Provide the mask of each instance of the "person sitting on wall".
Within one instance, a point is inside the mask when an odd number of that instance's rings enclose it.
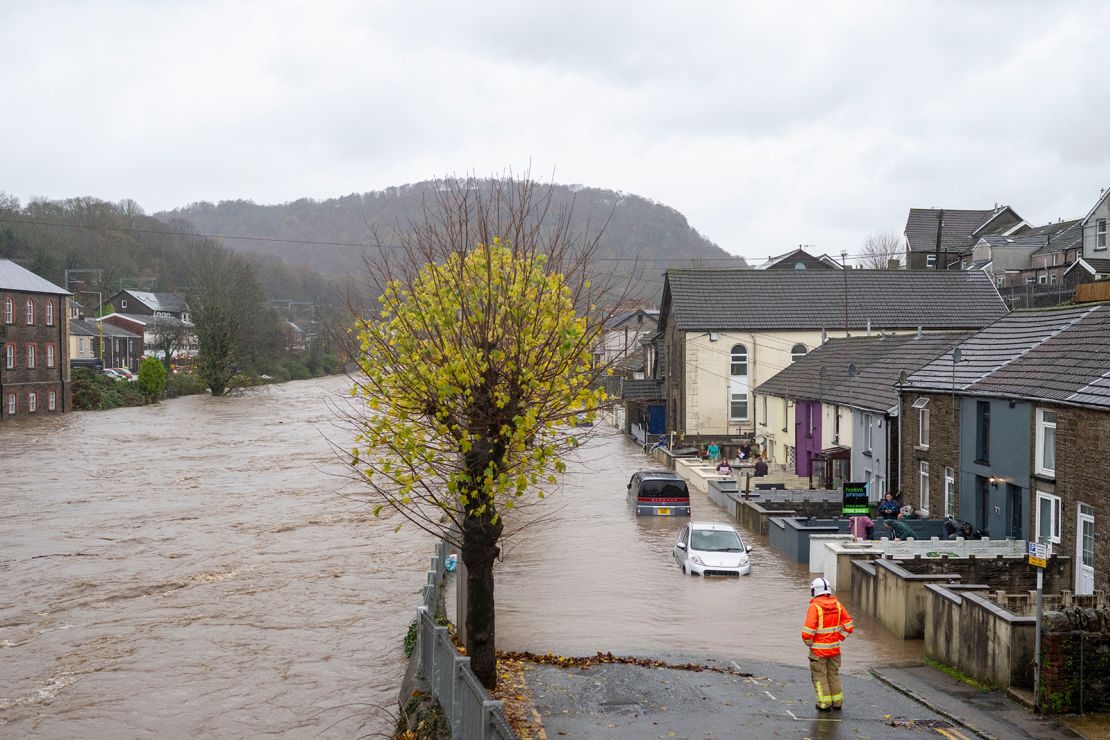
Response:
[[[890,519],[885,519],[884,523],[889,532],[891,539],[900,540],[904,541],[912,538],[916,539],[917,535],[913,529],[908,525],[901,521]]]
[[[739,449],[738,456],[739,460],[742,461],[749,460],[752,455],[752,449],[750,443],[745,442],[741,444]]]
[[[732,473],[732,469],[727,459],[722,459],[720,463],[717,465],[716,470],[718,474],[728,475]]]
[[[888,492],[880,503],[878,509],[879,516],[884,520],[897,519],[899,512],[899,506],[898,502],[894,500],[893,494]]]
[[[762,456],[757,454],[755,459],[754,470],[754,476],[761,477],[768,475],[768,465],[764,460]]]
[[[957,533],[960,529],[961,523],[957,520],[950,516],[945,518],[943,526],[944,526],[945,540],[952,540],[956,539]]]
[[[961,537],[966,540],[979,539],[988,536],[986,532],[975,529],[971,523],[964,521],[959,531],[954,539]]]

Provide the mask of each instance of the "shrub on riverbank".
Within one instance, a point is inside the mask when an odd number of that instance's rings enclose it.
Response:
[[[129,406],[139,406],[144,404],[145,400],[142,392],[137,388],[135,383],[123,380],[117,380],[97,373],[87,368],[79,368],[72,371],[72,400],[74,410],[101,410]]]
[[[137,382],[148,403],[154,403],[161,399],[166,385],[166,373],[165,368],[161,361],[154,357],[145,357],[140,365]]]
[[[207,388],[203,381],[194,373],[176,373],[168,376],[166,383],[166,396],[169,397],[202,394],[206,392]]]

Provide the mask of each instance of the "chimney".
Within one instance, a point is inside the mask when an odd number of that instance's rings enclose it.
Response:
[[[871,335],[871,322],[870,318],[868,318],[867,323],[867,332],[866,336],[870,337]]]
[[[919,337],[919,338],[923,336],[923,330],[922,326],[918,325],[917,332],[916,336]]]

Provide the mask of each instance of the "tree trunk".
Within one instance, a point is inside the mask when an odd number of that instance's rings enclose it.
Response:
[[[495,689],[497,681],[495,630],[495,608],[493,566],[499,552],[497,545],[503,527],[501,523],[491,524],[486,517],[469,517],[465,520],[462,554],[467,571],[466,648],[472,670],[480,682],[488,689]]]

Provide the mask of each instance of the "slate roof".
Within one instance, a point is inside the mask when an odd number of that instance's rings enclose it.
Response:
[[[1071,272],[1071,270],[1084,265],[1095,272],[1092,274],[1110,274],[1110,259],[1102,259],[1082,258],[1082,257],[1065,272]]]
[[[1043,236],[1047,240],[1044,246],[1032,254],[1037,255],[1063,251],[1067,249],[1080,247],[1082,243],[1082,228],[1080,219],[1072,219],[1034,228],[1023,233],[1022,237],[1036,237]]]
[[[98,335],[103,334],[104,336],[126,338],[139,338],[139,335],[121,328],[105,321],[100,321],[92,320],[87,322],[92,328],[94,335]]]
[[[845,287],[847,283],[848,326],[862,331],[870,321],[872,330],[981,328],[1003,316],[1008,311],[990,276],[980,271],[897,270],[795,271],[732,269],[671,269],[666,272],[660,329],[673,320],[676,331],[750,331],[842,328],[845,323]]]
[[[941,391],[953,390],[969,394],[1072,403],[1110,409],[1110,304],[1088,304],[1063,308],[1014,312],[960,343],[961,359],[953,371],[952,352],[946,352],[928,365],[910,376],[908,385],[915,389]]]
[[[171,316],[156,316],[141,314],[117,313],[109,314],[120,317],[134,322],[144,326],[156,326],[160,324],[168,324],[176,326],[180,325],[193,327],[193,324]]]
[[[943,227],[941,231],[941,249],[949,251],[960,250],[967,246],[972,235],[992,218],[1005,210],[1008,206],[1001,206],[993,209],[979,210],[935,209],[910,208],[905,230],[909,251],[920,252],[936,251],[937,243],[937,231],[943,212]]]
[[[831,340],[757,388],[756,393],[823,401],[883,413],[897,405],[897,383],[901,372],[912,373],[966,337],[968,333],[927,333]],[[854,378],[848,375],[849,362],[856,367]],[[822,365],[826,369],[823,383],[819,375]]]
[[[1048,244],[1048,236],[1044,234],[1034,235],[1021,234],[1009,236],[1001,235],[988,235],[980,238],[976,242],[987,242],[992,248],[999,247],[1042,247]]]
[[[665,392],[663,383],[655,379],[624,379],[621,388],[620,397],[625,400],[642,401],[661,400],[665,398]]]
[[[188,311],[187,301],[183,295],[175,293],[157,293],[137,291],[129,289],[125,291],[153,311],[161,311],[173,313],[184,313]]]
[[[99,331],[96,325],[84,319],[72,319],[69,323],[69,334],[76,336],[99,336]]]
[[[16,292],[37,293],[60,295],[70,295],[69,292],[32,272],[7,259],[0,259],[0,290],[4,290]]]

